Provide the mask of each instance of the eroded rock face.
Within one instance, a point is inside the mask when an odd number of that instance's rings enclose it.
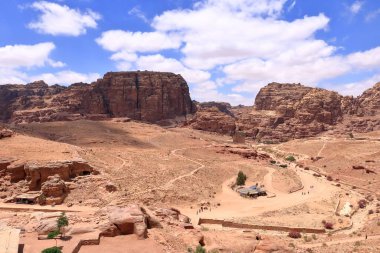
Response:
[[[160,72],[113,72],[105,74],[103,78],[91,84],[79,83],[66,87],[56,85],[50,86],[41,81],[26,85],[0,85],[0,121],[20,123],[27,122],[41,122],[84,119],[92,119],[97,120],[109,117],[127,117],[132,119],[153,122],[179,117],[183,117],[194,112],[195,108],[190,98],[187,83],[180,75]]]
[[[197,111],[192,120],[190,120],[188,124],[194,129],[225,134],[231,134],[235,133],[236,126],[235,122],[236,120],[234,116],[230,111],[231,106],[226,103],[222,103],[210,102],[208,103],[202,103],[197,105]]]
[[[340,132],[366,132],[380,130],[380,82],[357,98],[350,96],[344,97],[335,92],[323,89],[307,87],[299,84],[289,84],[271,83],[261,89],[256,98],[254,107],[228,107],[218,106],[218,103],[207,103],[198,105],[198,110],[194,117],[189,123],[192,128],[227,134],[232,134],[239,131],[244,133],[248,137],[262,142],[275,143],[297,138],[303,138],[315,136],[327,130],[344,129]]]
[[[66,187],[65,182],[61,179],[59,175],[55,175],[53,176],[49,176],[46,181],[42,184],[41,189],[42,194],[44,197],[43,201],[45,202],[43,204],[51,205],[54,204],[62,204],[68,192],[68,188]]]
[[[103,227],[103,235],[110,235],[121,234],[123,235],[134,234],[140,239],[145,239],[147,236],[147,218],[140,206],[134,205],[129,205],[125,207],[111,206],[107,207],[104,211],[108,214],[109,220],[109,225]],[[114,230],[116,226],[117,230]]]
[[[48,181],[49,177],[57,175],[64,181],[68,181],[72,178],[79,176],[92,174],[97,172],[93,168],[93,167],[83,160],[73,160],[52,162],[42,163],[26,162],[26,163],[18,161],[15,159],[7,159],[0,162],[0,177],[4,177],[8,178],[12,182],[17,182],[25,179],[28,183],[30,190],[38,190],[44,182]]]

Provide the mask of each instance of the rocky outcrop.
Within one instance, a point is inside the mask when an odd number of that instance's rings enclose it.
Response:
[[[147,217],[143,211],[140,206],[134,205],[129,205],[125,207],[110,206],[100,211],[108,214],[109,223],[102,225],[102,236],[108,236],[123,235],[134,234],[140,239],[145,239],[147,236]]]
[[[7,138],[9,138],[13,136],[14,134],[14,132],[13,131],[9,129],[3,128],[4,129],[0,129],[0,139]]]
[[[180,75],[160,72],[138,71],[134,72],[112,72],[105,74],[103,78],[91,84],[79,83],[66,87],[57,85],[49,86],[42,81],[24,85],[0,85],[0,121],[17,123],[30,122],[40,122],[83,119],[103,119],[109,117],[127,117],[132,119],[153,122],[179,117],[183,117],[194,112],[195,108],[190,98],[187,83]]]
[[[230,111],[231,106],[226,103],[222,103],[210,102],[208,103],[201,103],[197,105],[197,111],[193,118],[188,123],[191,127],[195,129],[224,134],[232,134],[235,132],[236,124],[235,125],[236,120],[234,116]]]
[[[317,88],[307,87],[300,84],[289,84],[271,83],[261,89],[256,97],[254,107],[245,107],[241,106],[235,107],[226,106],[222,103],[206,103],[198,105],[198,110],[194,117],[189,123],[192,128],[227,134],[233,134],[241,131],[245,136],[262,142],[271,143],[283,142],[291,139],[311,137],[328,130],[332,130],[347,134],[349,132],[366,132],[380,130],[380,82],[357,98],[350,96],[344,97],[335,92]]]
[[[42,204],[52,205],[53,204],[62,204],[68,192],[68,188],[66,186],[65,182],[61,179],[59,175],[55,175],[53,176],[49,176],[46,182],[42,183],[41,190],[41,196],[43,196],[41,199]]]
[[[2,176],[8,178],[12,182],[17,182],[23,180],[27,180],[28,184],[30,190],[38,190],[44,182],[48,181],[49,177],[53,176],[58,175],[62,180],[67,181],[78,176],[88,175],[90,174],[97,173],[93,168],[93,167],[83,160],[72,160],[52,162],[42,163],[26,162],[26,163],[18,161],[14,159],[10,160],[8,159],[0,163],[0,177]]]

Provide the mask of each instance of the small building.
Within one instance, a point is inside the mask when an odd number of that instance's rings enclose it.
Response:
[[[267,194],[265,190],[257,186],[250,186],[252,187],[238,189],[237,192],[241,195],[239,196],[245,197],[256,198],[260,196],[266,196]]]
[[[19,251],[20,230],[21,229],[6,229],[4,230],[0,230],[0,253],[18,253]]]
[[[41,195],[41,193],[39,192],[28,192],[16,196],[14,200],[16,204],[34,204],[38,203],[38,200]]]

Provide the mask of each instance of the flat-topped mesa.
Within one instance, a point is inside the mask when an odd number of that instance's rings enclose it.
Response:
[[[181,76],[172,73],[143,71],[135,71],[131,72],[110,72],[105,74],[103,78],[89,84],[77,83],[65,88],[57,85],[49,86],[42,81],[35,82],[27,85],[0,85],[0,121],[20,123],[25,122],[39,122],[82,119],[94,119],[112,117],[128,117],[132,119],[153,122],[182,117],[194,112],[195,108],[190,97],[187,83]]]
[[[160,72],[137,71],[135,72],[112,72],[105,74],[103,79],[99,79],[94,85],[94,91],[103,95],[106,111],[113,117],[128,117],[134,119],[152,122],[156,122],[161,120],[174,118],[178,116],[185,116],[193,112],[194,108],[189,93],[189,89],[185,80],[181,76],[172,73]]]

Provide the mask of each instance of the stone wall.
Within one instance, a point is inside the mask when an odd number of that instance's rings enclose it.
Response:
[[[245,229],[252,229],[265,230],[280,231],[285,232],[296,231],[304,233],[326,233],[325,229],[311,228],[292,227],[282,226],[272,226],[262,225],[246,224],[233,222],[229,221],[213,219],[204,219],[200,218],[198,224],[198,225],[205,224],[215,224],[222,225],[222,227],[236,228]]]

